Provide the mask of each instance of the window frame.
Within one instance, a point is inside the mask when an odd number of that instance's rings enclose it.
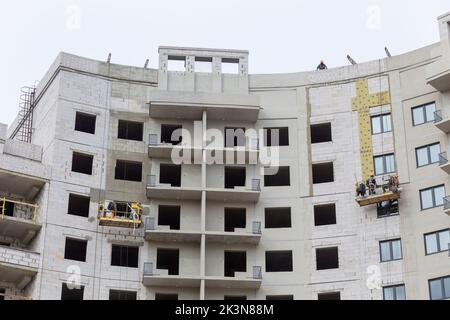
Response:
[[[139,267],[139,263],[140,259],[139,254],[140,256],[140,250],[139,246],[135,246],[123,245],[113,243],[111,246],[110,266],[115,267],[125,268],[138,269]],[[113,264],[113,248],[115,247],[120,247],[120,250],[119,255],[122,256],[122,250],[126,249],[127,251],[127,255],[126,264]],[[129,249],[136,249],[137,251],[137,257],[136,266],[132,265],[131,267],[130,265],[129,252]]]
[[[437,205],[436,204],[436,200],[435,189],[437,189],[443,187],[444,189],[444,194],[446,193],[445,184],[441,184],[443,185],[434,186],[432,187],[419,190],[419,194],[421,211],[425,211],[441,207],[445,206],[443,205],[445,204]],[[423,208],[422,192],[429,191],[430,189],[432,192],[432,198],[433,206],[429,208]]]
[[[403,260],[403,250],[401,238],[397,238],[399,239],[393,239],[389,240],[379,241],[379,249],[380,263],[385,263]],[[389,248],[390,260],[383,260],[382,248],[382,244],[384,244],[385,243],[389,243]],[[392,257],[394,257],[393,253],[394,253],[393,247],[393,243],[399,241],[400,243],[400,258],[395,259]]]
[[[434,105],[435,109],[434,113],[435,111],[436,113],[436,101],[431,102],[427,103],[417,106],[411,108],[411,114],[413,127],[415,127],[423,125],[434,122],[435,121],[434,117],[432,120],[428,120],[427,118],[426,109],[427,106]],[[414,114],[414,110],[420,109],[421,107],[424,118],[424,122],[422,123],[417,124],[415,123]]]
[[[416,164],[417,168],[421,168],[439,163],[439,158],[438,156],[438,160],[434,162],[432,162],[431,157],[431,150],[430,152],[431,147],[438,145],[439,145],[439,151],[438,155],[440,154],[442,150],[441,147],[441,143],[439,142],[435,143],[430,144],[415,148],[416,162]],[[428,160],[427,164],[421,165],[419,165],[419,162],[418,151],[423,149],[427,149],[427,156]]]
[[[377,176],[377,177],[386,175],[394,173],[397,171],[397,168],[395,156],[394,152],[389,154],[385,154],[373,157],[374,167],[375,176]],[[382,158],[383,172],[381,173],[377,173],[376,170],[375,159],[379,159],[377,158]],[[394,167],[394,171],[387,171],[387,162],[386,158],[391,157],[392,155]]]
[[[439,254],[445,252],[449,252],[450,250],[450,245],[449,243],[449,248],[442,250],[440,242],[440,239],[439,234],[446,232],[448,232],[450,236],[450,227],[449,229],[445,229],[437,231],[424,234],[424,243],[425,255],[428,256]],[[428,251],[426,237],[431,235],[436,235],[436,241],[437,251],[432,253],[428,253]]]
[[[450,275],[448,276],[440,277],[428,280],[428,284],[429,294],[430,300],[436,301],[440,301],[450,299],[450,293],[449,296],[445,296],[446,292],[445,291],[445,280],[449,278],[450,280]],[[432,281],[436,281],[439,280],[441,284],[441,288],[443,296],[443,298],[441,299],[432,299],[431,287],[431,283]]]
[[[392,119],[392,113],[390,112],[386,112],[388,113],[384,113],[376,115],[371,116],[371,122],[370,120],[371,126],[371,130],[372,136],[381,135],[381,134],[393,132]],[[373,119],[376,119],[374,118],[378,118],[379,123],[380,121],[380,125],[381,131],[378,133],[374,133],[373,123]],[[384,117],[386,117],[389,116],[390,126],[390,130],[385,129],[384,126],[384,120],[383,122]]]
[[[395,289],[393,292],[393,298],[391,301],[402,301],[407,300],[406,295],[406,288],[405,284],[397,284],[399,285],[394,285],[384,286],[383,289],[383,300],[388,301],[390,301],[391,300],[386,300],[386,296],[385,291],[387,289]],[[404,295],[405,299],[397,299],[397,288],[403,288]]]
[[[138,161],[134,161],[117,159],[116,160],[114,171],[114,180],[120,181],[133,182],[141,183],[143,179],[143,173],[142,175],[143,169],[143,163]],[[131,180],[127,175],[127,171],[129,170],[128,166],[131,165],[135,165],[140,166],[140,180]],[[119,162],[123,164],[123,172],[118,171]],[[123,174],[123,178],[119,178],[121,177],[120,175],[118,179],[118,173]]]

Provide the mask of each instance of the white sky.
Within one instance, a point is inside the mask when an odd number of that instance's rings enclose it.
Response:
[[[439,41],[436,17],[450,11],[449,0],[308,0],[221,0],[68,0],[16,0],[3,2],[0,11],[0,40],[3,48],[0,52],[0,122],[10,124],[17,114],[20,88],[41,79],[59,52],[64,51],[95,59],[106,60],[108,53],[112,51],[112,63],[143,66],[146,59],[150,58],[150,67],[157,67],[157,49],[159,45],[187,46],[238,49],[250,50],[250,73],[276,73],[306,71],[314,69],[322,57],[330,68],[349,64],[345,56],[349,53],[358,63],[384,57],[384,46],[388,47],[394,56]]]

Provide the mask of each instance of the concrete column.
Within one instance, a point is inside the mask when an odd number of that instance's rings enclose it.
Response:
[[[193,56],[186,56],[185,64],[185,72],[184,79],[185,77],[184,89],[187,91],[195,91],[195,57]]]
[[[166,54],[160,54],[159,57],[159,62],[158,83],[158,89],[161,90],[167,90],[168,88],[168,55]]]
[[[212,84],[212,88],[213,92],[217,93],[221,93],[222,91],[222,59],[219,57],[213,57],[212,60],[212,79],[213,83]]]
[[[202,121],[202,172],[201,176],[202,182],[201,213],[201,229],[202,237],[201,235],[200,254],[200,275],[202,279],[200,286],[200,300],[205,300],[205,282],[204,278],[206,274],[206,217],[206,160],[206,140],[207,118],[207,112],[203,110]]]

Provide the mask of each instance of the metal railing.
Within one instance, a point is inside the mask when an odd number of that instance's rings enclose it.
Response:
[[[252,224],[252,233],[255,234],[259,235],[262,234],[261,226],[261,222],[257,221],[254,221]]]
[[[154,231],[156,228],[156,218],[152,217],[145,217],[144,223],[144,227],[145,231]]]
[[[252,179],[252,183],[251,188],[252,191],[261,191],[260,183],[260,179]]]
[[[149,145],[152,146],[157,146],[159,144],[158,141],[158,135],[156,134],[149,134]]]
[[[147,178],[147,187],[156,187],[156,175],[148,175]]]
[[[447,152],[443,152],[439,154],[439,165],[441,165],[441,166],[446,164],[450,161],[448,161]]]
[[[434,123],[437,123],[443,120],[442,111],[440,110],[436,111],[434,113]]]
[[[143,272],[144,276],[153,276],[154,274],[154,270],[153,265],[155,265],[151,262],[148,262],[144,263],[144,265]]]
[[[253,266],[253,279],[258,279],[258,280],[262,279],[262,267],[260,266]]]
[[[450,208],[450,196],[447,196],[443,198],[444,206],[444,210],[449,210]]]
[[[9,216],[25,220],[32,221],[35,225],[37,222],[39,205],[33,204],[12,200],[4,198],[0,198],[0,218],[3,220],[5,216]],[[8,212],[8,205],[10,205],[12,212]]]

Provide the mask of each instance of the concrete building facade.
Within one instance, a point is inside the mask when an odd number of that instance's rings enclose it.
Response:
[[[318,299],[450,299],[449,217],[450,167],[447,157],[450,128],[450,12],[438,18],[441,42],[411,52],[380,60],[333,69],[289,74],[249,75],[247,51],[168,47],[159,47],[159,70],[124,66],[61,53],[32,94],[29,113],[19,115],[12,126],[0,125],[0,189],[2,216],[0,223],[0,294],[7,299],[31,298],[36,299]],[[388,210],[380,203],[361,207],[355,200],[355,182],[363,181],[373,174],[381,186],[388,176],[399,175],[402,198],[390,202]],[[127,225],[99,219],[111,202],[116,204],[113,212],[133,213],[132,204],[140,203],[142,214]],[[242,157],[243,163],[209,163],[220,155]],[[236,131],[236,137],[214,140],[208,135],[212,132],[225,134]],[[276,155],[277,166],[261,161],[264,154]],[[258,133],[241,141],[240,131]],[[181,154],[185,162],[175,163],[172,154]],[[176,140],[171,133],[183,128],[182,137]],[[270,139],[272,131],[278,133],[278,144]]]

